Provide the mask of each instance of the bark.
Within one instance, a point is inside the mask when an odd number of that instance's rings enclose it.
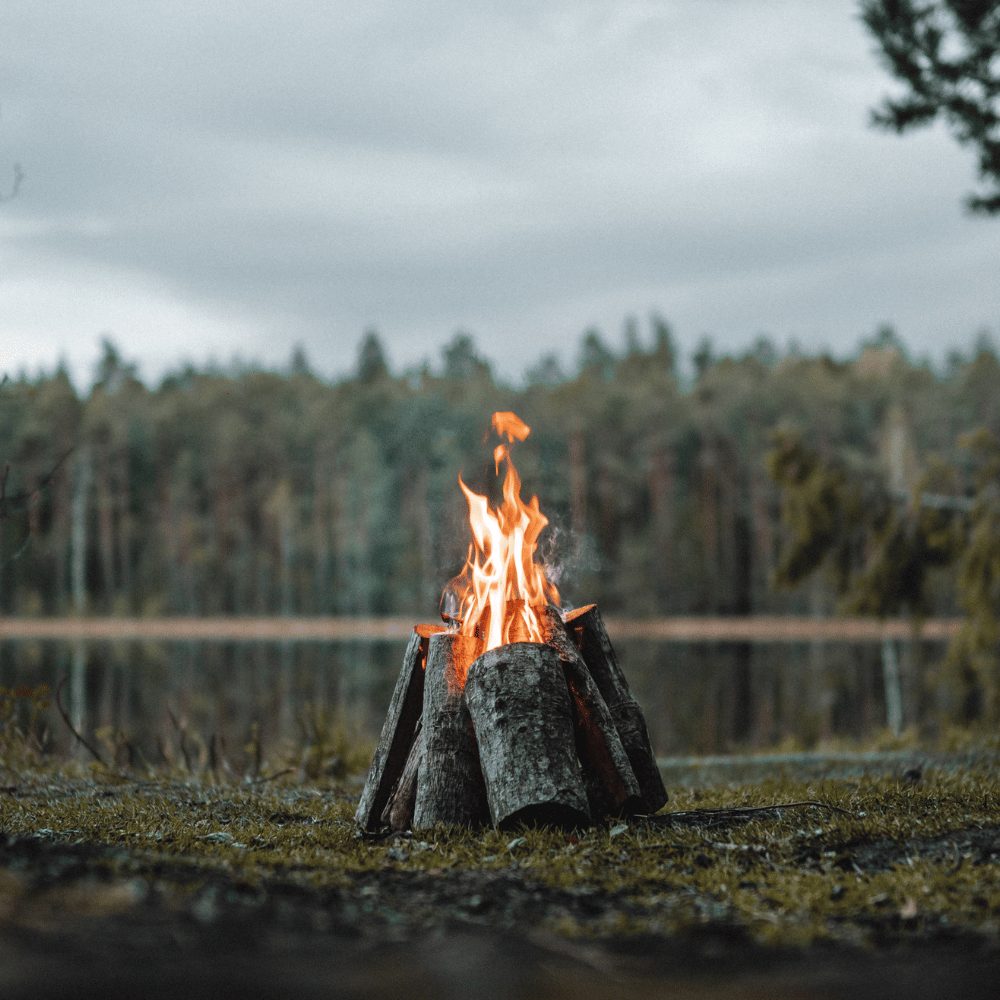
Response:
[[[475,735],[463,692],[466,675],[481,646],[476,639],[453,633],[443,633],[430,638],[425,674],[423,704],[423,751],[413,819],[413,829],[424,829],[438,824],[476,827],[488,822],[489,814]]]
[[[516,643],[489,650],[471,665],[464,692],[474,727],[491,816],[495,827],[506,828],[529,824],[571,828],[589,825],[590,815],[579,762],[576,756],[571,704],[559,655],[550,647],[532,643]]]
[[[356,812],[355,821],[361,829],[369,831],[377,829],[390,794],[403,771],[415,734],[416,726],[422,712],[424,674],[428,639],[420,632],[426,632],[434,626],[421,626],[415,628],[405,652],[402,666]]]
[[[540,617],[546,641],[558,654],[562,664],[571,698],[576,750],[582,766],[592,818],[597,821],[605,816],[639,812],[643,808],[639,785],[609,709],[586,664],[574,644],[557,609],[549,607],[541,609]]]
[[[608,708],[638,783],[644,812],[652,813],[661,808],[668,799],[650,742],[642,710],[635,699],[619,666],[611,643],[596,605],[590,605],[567,614],[566,624]]]
[[[403,770],[381,814],[381,824],[397,832],[409,829],[413,823],[418,784],[422,767],[422,759],[424,743],[421,721],[418,720],[414,738]]]

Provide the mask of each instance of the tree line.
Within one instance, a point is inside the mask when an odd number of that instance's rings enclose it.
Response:
[[[503,384],[466,334],[444,347],[439,362],[400,374],[391,372],[376,333],[365,335],[354,376],[333,382],[316,375],[300,350],[283,370],[184,367],[148,387],[115,345],[106,341],[92,388],[80,394],[64,371],[10,380],[0,389],[0,449],[6,497],[20,497],[0,522],[0,611],[25,614],[322,614],[435,613],[442,586],[460,568],[469,537],[457,474],[479,490],[492,488],[490,455],[483,436],[493,409],[515,409],[534,429],[515,456],[528,493],[537,493],[550,522],[547,554],[567,602],[597,600],[608,609],[638,615],[830,611],[839,590],[822,578],[784,591],[772,586],[790,528],[781,518],[781,494],[765,463],[778,431],[800,435],[819,451],[910,491],[928,468],[947,457],[954,472],[947,489],[970,496],[976,469],[954,461],[956,439],[973,429],[1000,430],[1000,363],[990,342],[951,357],[941,369],[910,357],[894,332],[885,327],[847,360],[778,350],[764,338],[740,355],[717,355],[706,340],[693,355],[693,374],[682,378],[670,325],[654,315],[647,325],[627,320],[623,347],[614,349],[597,330],[584,334],[576,370],[567,375],[553,357],[544,357],[518,386]],[[941,614],[957,610],[949,586],[926,589],[926,610]]]

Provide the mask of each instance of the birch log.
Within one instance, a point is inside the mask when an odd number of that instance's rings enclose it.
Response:
[[[508,644],[486,652],[471,665],[466,683],[465,696],[473,723],[492,821],[497,828],[509,828],[524,824],[573,828],[589,825],[590,815],[579,761],[576,757],[572,710],[561,661],[556,651],[547,646],[533,643]]]

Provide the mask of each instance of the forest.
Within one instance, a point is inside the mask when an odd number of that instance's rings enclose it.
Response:
[[[443,585],[460,569],[469,537],[457,475],[479,490],[494,488],[487,425],[493,409],[515,409],[532,426],[532,436],[515,450],[526,496],[536,492],[549,519],[544,552],[565,604],[595,599],[610,610],[643,617],[678,614],[833,613],[844,594],[835,574],[788,573],[790,514],[774,475],[781,442],[790,440],[883,485],[902,503],[945,461],[951,473],[947,492],[966,505],[975,488],[975,456],[961,447],[968,432],[1000,433],[1000,358],[986,335],[967,354],[953,353],[941,366],[911,357],[892,327],[881,327],[847,359],[778,350],[764,337],[743,354],[717,355],[707,338],[685,365],[668,323],[654,314],[645,324],[628,317],[619,348],[597,329],[583,333],[575,371],[566,373],[553,356],[543,357],[518,386],[497,377],[469,334],[456,334],[436,362],[397,374],[390,369],[376,332],[365,333],[352,377],[326,380],[298,350],[282,371],[247,365],[185,367],[148,386],[115,344],[105,340],[91,389],[79,393],[65,371],[8,378],[0,390],[0,460],[4,466],[0,553],[0,611],[23,615],[82,613],[155,615],[436,613]],[[875,613],[953,614],[959,610],[949,573],[931,574],[916,606],[874,608]]]

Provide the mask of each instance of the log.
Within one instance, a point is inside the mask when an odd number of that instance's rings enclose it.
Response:
[[[611,643],[596,605],[588,605],[566,614],[565,623],[608,707],[639,785],[643,811],[648,814],[656,812],[665,804],[668,798],[651,745],[643,713],[632,693],[618,663]]]
[[[610,711],[603,696],[565,626],[560,611],[550,606],[539,610],[539,617],[546,643],[557,652],[561,661],[571,699],[576,751],[582,766],[591,814],[595,822],[607,816],[619,816],[643,811],[643,803],[638,782]]]
[[[381,824],[396,832],[405,831],[412,826],[423,751],[422,721],[418,720],[414,737],[404,768],[381,814]]]
[[[590,815],[579,761],[576,756],[571,704],[560,657],[549,646],[533,643],[515,643],[489,650],[471,664],[464,694],[474,728],[491,817],[495,826],[502,829],[524,825],[548,825],[569,829],[589,825]]]
[[[415,628],[404,653],[403,662],[355,815],[355,822],[363,831],[373,831],[377,829],[388,800],[404,769],[415,735],[416,725],[422,710],[424,673],[429,635],[444,630],[443,626],[421,625]]]
[[[468,708],[462,695],[468,669],[482,647],[477,639],[454,633],[444,633],[430,638],[424,684],[423,707],[423,744],[413,817],[413,829],[425,829],[439,824],[472,827],[485,825],[490,818],[475,736]]]

